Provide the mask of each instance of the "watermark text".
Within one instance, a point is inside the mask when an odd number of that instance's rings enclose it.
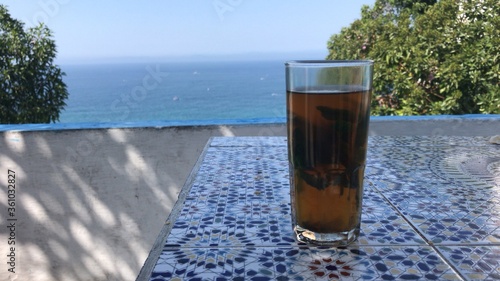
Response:
[[[11,273],[16,273],[16,224],[17,220],[16,215],[16,171],[8,169],[6,178],[7,184],[7,224],[6,226],[8,235],[7,236],[7,246],[8,252],[7,256],[8,271]]]

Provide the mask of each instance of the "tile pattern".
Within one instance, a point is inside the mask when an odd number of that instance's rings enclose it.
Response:
[[[438,247],[438,251],[442,253],[445,258],[455,267],[469,280],[500,280],[500,247],[478,246],[462,245],[464,246],[456,246]]]
[[[439,243],[475,242],[482,243],[500,243],[500,185],[495,184],[495,175],[483,173],[474,177],[469,173],[492,160],[500,161],[500,147],[463,147],[459,148],[413,147],[409,150],[405,147],[391,147],[392,156],[381,162],[376,155],[383,155],[385,148],[374,148],[370,150],[367,178],[390,201],[425,235],[426,239]]]
[[[160,257],[151,279],[156,281],[165,280],[206,280],[334,280],[343,278],[351,280],[416,280],[420,279],[437,280],[457,280],[457,276],[440,258],[430,247],[370,247],[359,248],[354,247],[344,248],[270,247],[258,247],[208,248],[204,247],[167,249]]]
[[[173,224],[152,274],[150,280],[332,280],[345,278],[351,280],[500,280],[500,146],[490,145],[484,137],[398,137],[370,136],[364,196],[361,235],[358,241],[346,248],[309,247],[293,239],[289,210],[289,184],[286,139],[282,137],[257,137],[213,138],[184,201],[176,205],[178,217],[169,218]]]

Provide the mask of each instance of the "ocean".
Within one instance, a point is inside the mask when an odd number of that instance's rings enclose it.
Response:
[[[282,120],[285,116],[285,80],[284,61],[270,60],[266,61],[177,62],[85,64],[59,66],[67,74],[63,78],[67,86],[69,94],[65,108],[60,115],[59,123],[174,121],[178,124],[187,123],[203,124],[231,120],[250,123],[263,119],[273,119]]]

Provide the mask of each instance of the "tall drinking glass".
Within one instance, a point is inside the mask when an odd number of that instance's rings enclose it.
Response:
[[[363,190],[363,182],[366,158],[370,109],[370,98],[372,90],[373,61],[290,61],[286,63],[287,117],[288,153],[290,168],[292,225],[298,241],[321,245],[333,245],[337,246],[348,245],[359,237]]]

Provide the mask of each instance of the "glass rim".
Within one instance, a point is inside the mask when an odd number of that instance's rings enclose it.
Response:
[[[285,62],[285,66],[310,67],[326,67],[330,66],[331,67],[354,66],[364,66],[373,65],[374,61],[372,60],[291,60]]]

